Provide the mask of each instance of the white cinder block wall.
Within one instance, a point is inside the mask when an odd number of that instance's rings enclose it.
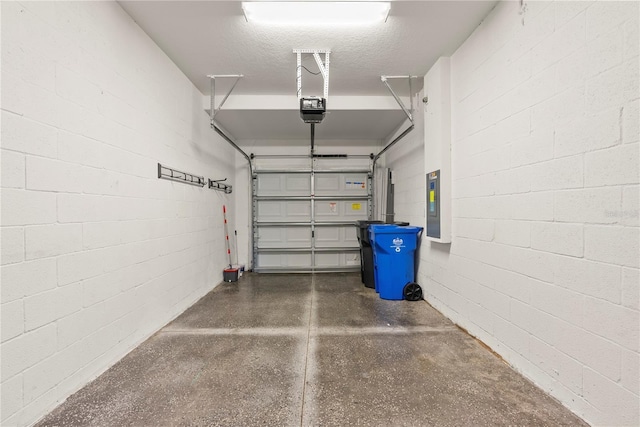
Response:
[[[202,110],[202,95],[115,2],[2,2],[2,162],[1,383],[2,426],[27,425],[38,419],[219,283],[225,262],[221,205],[233,199],[216,191],[156,179],[156,162],[215,179],[233,176],[234,151],[209,129],[207,116]]]
[[[522,15],[519,2],[501,2],[452,57],[452,110],[453,238],[451,246],[423,241],[419,281],[424,285],[427,301],[489,345],[518,370],[593,425],[639,425],[639,414],[639,204],[638,56],[640,3],[632,2],[527,2]],[[424,171],[405,171],[409,167],[420,168],[420,163],[411,157],[389,158],[388,164],[396,171],[397,219],[415,218],[416,207],[410,201],[413,195],[399,196],[420,185],[416,198],[423,200]]]

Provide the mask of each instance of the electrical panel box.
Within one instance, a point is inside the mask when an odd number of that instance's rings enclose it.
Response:
[[[427,225],[427,237],[441,238],[440,204],[440,169],[427,174],[427,217],[426,221]]]
[[[326,99],[317,97],[304,97],[300,99],[300,115],[302,119],[305,123],[321,123],[324,118],[326,110]]]

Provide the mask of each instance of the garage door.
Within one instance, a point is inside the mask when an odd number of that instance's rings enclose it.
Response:
[[[355,220],[366,219],[370,216],[371,200],[370,175],[368,167],[346,168],[329,167],[327,159],[317,159],[305,168],[277,169],[256,165],[253,190],[254,198],[254,270],[258,272],[313,272],[358,271],[360,265],[358,244],[354,224]],[[345,159],[341,159],[340,163],[345,163]]]

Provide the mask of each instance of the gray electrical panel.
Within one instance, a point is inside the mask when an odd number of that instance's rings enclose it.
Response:
[[[440,204],[440,169],[427,174],[427,216],[426,214],[427,222],[427,237],[440,238],[441,236],[441,227]]]

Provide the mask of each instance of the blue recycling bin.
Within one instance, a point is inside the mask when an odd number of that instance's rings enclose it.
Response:
[[[374,258],[374,266],[375,288],[382,299],[393,300],[400,300],[404,298],[403,291],[406,285],[415,281],[415,253],[417,249],[419,237],[423,229],[415,226],[400,226],[388,224],[373,224],[369,226]]]

